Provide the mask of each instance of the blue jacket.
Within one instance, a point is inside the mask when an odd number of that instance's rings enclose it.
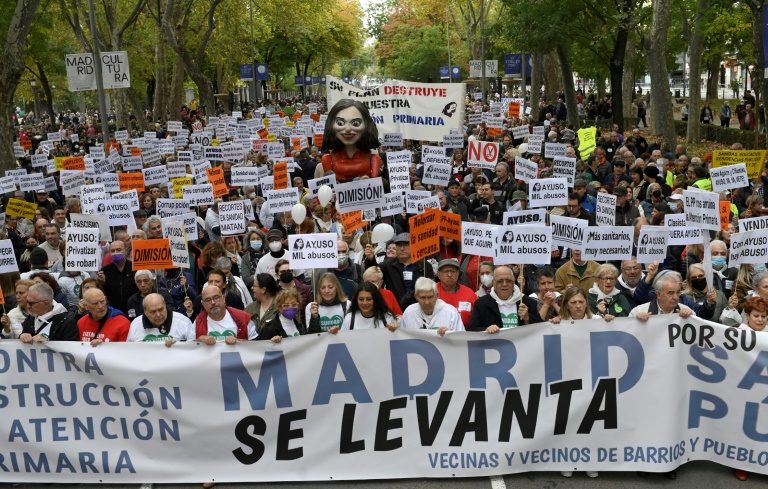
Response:
[[[688,297],[681,294],[678,302],[693,310],[697,316],[702,319],[708,320],[712,319],[716,305],[710,306],[706,300],[702,305],[697,303]],[[651,301],[656,295],[652,285],[648,283],[643,278],[636,288],[632,296],[637,304],[643,304]]]

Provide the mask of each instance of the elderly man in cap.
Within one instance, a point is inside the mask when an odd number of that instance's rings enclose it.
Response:
[[[142,305],[143,314],[135,318],[131,323],[127,340],[129,342],[155,342],[164,341],[167,347],[178,341],[194,341],[196,332],[194,327],[190,320],[184,315],[171,310],[171,306],[161,294],[152,293],[144,297]]]
[[[438,298],[450,305],[456,308],[460,315],[464,327],[468,326],[473,306],[478,297],[473,290],[468,287],[458,283],[460,272],[460,265],[456,258],[441,260],[438,265],[438,270],[437,274],[440,281],[437,284]]]
[[[615,226],[632,226],[636,218],[640,216],[639,210],[633,204],[631,200],[628,196],[628,189],[623,186],[616,186],[613,191],[613,195],[617,196],[616,203],[616,207]]]
[[[80,337],[77,323],[64,306],[58,303],[53,299],[54,293],[51,287],[45,283],[38,283],[29,287],[27,294],[27,302],[29,314],[22,324],[22,332],[19,338],[22,342],[27,343],[50,341],[78,341]]]
[[[529,199],[525,191],[521,190],[515,190],[512,194],[510,202],[508,204],[508,210],[523,210],[527,209],[527,205]]]
[[[468,210],[470,205],[469,199],[460,192],[460,184],[458,180],[452,179],[449,183],[447,188],[446,201],[447,210],[452,212],[461,216],[462,221],[469,221],[469,214]]]
[[[283,235],[279,229],[272,228],[267,235],[267,245],[269,253],[264,255],[260,258],[256,267],[255,274],[256,276],[260,273],[267,273],[278,279],[275,267],[278,261],[288,257],[287,253],[284,249],[283,244]]]
[[[441,337],[448,331],[464,331],[465,327],[456,308],[439,298],[437,284],[432,280],[422,276],[416,282],[414,296],[417,302],[409,306],[403,313],[400,326],[407,329],[427,329],[436,330]]]
[[[134,219],[137,229],[142,230],[148,216],[147,210],[141,209],[133,212]]]
[[[579,195],[579,203],[582,209],[591,215],[595,213],[596,207],[596,199],[587,193],[587,181],[583,178],[576,178],[574,181],[574,187],[573,191]]]
[[[603,180],[603,185],[614,187],[618,186],[619,183],[623,181],[629,184],[633,183],[626,171],[626,161],[617,158],[612,161],[613,172],[605,177]]]
[[[411,262],[410,241],[410,235],[406,233],[400,233],[393,240],[396,247],[396,256],[383,261],[380,266],[386,286],[398,299],[401,309],[405,310],[414,300],[413,293],[416,280],[421,277],[434,278],[432,266],[424,266],[424,260],[416,263]]]

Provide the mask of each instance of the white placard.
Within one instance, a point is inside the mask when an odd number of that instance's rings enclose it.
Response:
[[[431,192],[427,191],[409,190],[404,191],[405,197],[406,213],[411,214],[416,214],[420,212],[418,204],[422,201],[431,197]],[[422,209],[423,211],[423,204]]]
[[[269,212],[273,214],[279,212],[290,211],[294,205],[298,203],[299,194],[297,188],[289,188],[287,189],[266,191],[266,204]]]
[[[0,240],[0,273],[18,272],[19,271],[12,243],[10,239]]]
[[[213,205],[214,201],[213,188],[211,184],[201,184],[197,185],[189,185],[182,188],[183,198],[187,202],[190,207],[196,207],[202,205]]]
[[[467,157],[467,166],[471,168],[480,168],[494,170],[498,162],[499,152],[499,144],[494,142],[469,141]]]
[[[120,191],[119,178],[116,173],[105,173],[101,174],[96,174],[94,177],[94,182],[104,186],[106,192],[115,193]]]
[[[317,197],[319,189],[324,185],[329,186],[332,190],[335,186],[336,182],[335,174],[330,174],[323,177],[315,179],[312,179],[307,182],[307,186],[309,190],[309,194],[312,198]]]
[[[183,125],[181,121],[168,121],[167,124],[167,130],[170,132],[182,132],[183,130]]]
[[[422,180],[422,183],[426,185],[431,184],[445,187],[447,186],[451,176],[451,167],[449,158],[446,157],[442,159],[449,161],[446,163],[429,163],[425,164]]]
[[[45,154],[39,153],[41,154],[33,154],[31,157],[31,166],[34,168],[38,168],[43,167],[47,168],[48,164],[48,156]]]
[[[384,191],[381,177],[343,183],[337,183],[335,190],[337,200],[336,205],[337,210],[342,213],[346,213],[372,207],[380,207],[383,200]]]
[[[400,214],[404,211],[404,193],[399,191],[384,195],[384,201],[380,210],[381,217],[383,217]]]
[[[497,234],[500,227],[487,224],[477,223],[462,221],[462,253],[478,256],[490,257],[494,257],[496,244]]]
[[[43,174],[26,174],[19,177],[19,190],[26,192],[30,192],[45,189],[45,183],[44,179]]]
[[[380,142],[381,146],[390,147],[403,147],[403,137],[402,133],[385,133],[380,138]]]
[[[410,178],[409,174],[411,163],[412,155],[410,151],[391,152],[387,153],[387,164],[389,176],[390,188],[391,191],[405,191],[410,189]]]
[[[768,216],[764,216],[762,217],[749,218],[743,219],[739,219],[738,224],[738,228],[739,232],[753,231],[757,230],[768,229]]]
[[[169,181],[169,177],[168,172],[166,167],[162,166],[158,166],[156,167],[146,168],[142,170],[144,176],[145,186],[160,185],[165,183]]]
[[[515,180],[521,180],[527,183],[538,178],[538,165],[533,161],[517,156],[515,157]]]
[[[541,154],[542,150],[542,147],[545,137],[543,134],[536,134],[537,127],[534,127],[534,133],[528,136],[528,153],[535,154]]]
[[[185,196],[183,199],[162,198],[156,199],[156,215],[162,219],[171,216],[183,214],[190,212],[190,205]]]
[[[164,238],[168,238],[170,244],[172,261],[174,266],[185,269],[191,268],[187,243],[187,239],[183,222],[177,221],[169,221],[164,224],[163,229],[163,234]]]
[[[21,177],[27,175],[27,170],[23,169],[17,169],[15,170],[6,170],[5,172],[5,176],[9,176],[13,177],[15,184],[19,185],[20,179]]]
[[[62,191],[65,196],[70,196],[80,194],[81,187],[85,185],[85,172],[81,170],[62,170],[60,173],[60,183]]]
[[[544,179],[532,179],[529,183],[530,188],[529,193],[529,208],[550,206],[567,205],[568,197],[568,187],[566,178],[548,178]]]
[[[128,191],[120,193],[114,193],[111,198],[114,200],[120,200],[128,202],[130,206],[132,212],[138,211],[140,207],[138,199],[138,193],[136,189],[133,189]]]
[[[166,164],[169,179],[178,178],[182,178],[187,175],[186,170],[186,163],[179,161],[173,161]]]
[[[110,224],[106,215],[100,214],[84,214],[70,213],[70,224],[67,229],[67,236],[69,236],[69,229],[72,228],[83,229],[98,228],[100,241],[110,243],[112,238],[110,230]]]
[[[97,161],[93,161],[93,175],[98,174],[111,172],[115,172],[114,158],[112,158],[112,155],[116,155],[119,163],[120,157],[115,153],[111,153],[110,158]]]
[[[267,192],[272,191],[274,186],[274,181],[273,183],[274,177],[271,175],[264,177],[260,177],[260,185],[263,195],[267,195]]]
[[[16,192],[17,188],[13,176],[6,176],[4,177],[0,177],[0,193],[4,194]]]
[[[545,226],[532,225],[528,226],[504,226],[499,228],[498,245],[496,249],[496,257],[494,261],[497,265],[508,264],[549,264],[551,260],[552,236],[552,228]]]
[[[544,209],[535,209],[533,210],[526,210],[508,211],[504,212],[502,222],[505,225],[546,225],[546,214]]]
[[[559,157],[565,157],[566,155],[567,145],[562,143],[557,143],[545,142],[544,145],[544,157],[551,159]]]
[[[66,229],[66,235],[65,262],[64,266],[66,271],[79,272],[99,271],[101,267],[101,257],[102,255],[100,247],[100,232],[98,228],[80,228],[69,226]]]
[[[185,228],[186,236],[189,241],[194,241],[198,239],[198,224],[195,213],[189,212],[190,213],[175,215],[160,220],[164,230],[166,224],[169,222],[182,222]]]
[[[660,263],[665,262],[670,231],[664,227],[645,225],[641,227],[638,241],[636,258],[638,263],[651,263],[655,261]]]
[[[564,178],[567,180],[569,188],[573,188],[575,179],[576,169],[576,158],[572,158],[563,156],[557,156],[553,162],[553,170],[552,175],[556,178]]]
[[[710,169],[710,179],[712,183],[712,189],[715,193],[733,189],[748,187],[749,183],[747,168],[745,163],[736,164]]]
[[[274,143],[267,143],[262,146],[262,153],[266,152],[269,159],[270,158],[280,158],[285,156],[285,148],[283,142],[276,142]]]
[[[231,170],[231,185],[236,186],[257,186],[259,183],[259,171],[257,167],[233,167]]]
[[[122,168],[124,172],[139,171],[143,169],[143,160],[141,156],[124,156],[122,163]]]
[[[83,211],[90,214],[96,213],[94,207],[97,202],[101,202],[107,199],[105,186],[100,184],[94,184],[81,187],[80,196],[80,200]]]
[[[431,196],[422,200],[417,203],[417,213],[420,214],[431,208],[440,209],[440,204],[438,196]]]
[[[517,126],[512,128],[512,134],[514,139],[523,139],[529,136],[530,132],[529,125],[523,125]]]
[[[763,264],[768,263],[768,230],[762,229],[761,230],[749,231],[731,234],[731,239],[728,258],[728,267],[737,267],[743,264]]]
[[[459,149],[464,147],[464,134],[456,134],[450,133],[443,136],[443,147],[448,148],[459,148]]]
[[[115,131],[115,137],[116,141],[124,141],[128,139],[129,139],[129,134],[127,130],[117,130],[119,131]]]
[[[550,215],[550,223],[552,230],[552,244],[555,246],[562,246],[578,250],[583,250],[584,237],[589,225],[587,220],[562,216]]]
[[[582,251],[582,260],[605,261],[611,261],[626,260],[631,258],[633,249],[634,227],[630,226],[607,226],[603,227],[588,227],[586,237]]]
[[[320,234],[298,234],[288,235],[288,248],[290,267],[293,270],[321,268],[330,268],[334,269],[338,267],[338,236],[333,233],[324,233]]]
[[[665,226],[668,230],[669,234],[668,246],[676,246],[702,243],[703,237],[702,229],[697,227],[687,227],[685,214],[668,214],[665,215]]]
[[[615,226],[616,206],[617,197],[615,195],[598,192],[596,195],[596,201],[595,224],[598,226]]]
[[[104,214],[106,214],[112,226],[130,226],[135,224],[131,202],[126,199],[108,199],[103,202],[104,206]]]
[[[100,161],[106,159],[105,148],[101,146],[93,146],[89,148],[89,154],[93,159],[95,161]]]
[[[211,168],[211,162],[206,160],[192,164],[192,169],[194,174],[195,184],[204,184],[208,182],[207,170]]]
[[[246,230],[245,210],[242,201],[235,201],[231,202],[220,202],[218,207],[220,227],[222,236],[232,236],[244,234]]]
[[[686,189],[683,191],[684,203],[684,208],[687,225],[707,230],[720,231],[719,196],[715,192],[695,191]]]

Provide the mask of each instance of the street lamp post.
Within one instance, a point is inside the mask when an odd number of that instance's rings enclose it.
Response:
[[[37,122],[40,120],[40,116],[38,98],[37,83],[35,78],[31,78],[30,83],[33,93],[35,108],[35,117],[34,121]]]

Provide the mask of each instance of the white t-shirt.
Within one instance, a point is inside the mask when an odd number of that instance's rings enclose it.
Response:
[[[227,336],[237,338],[237,325],[227,310],[224,316],[221,320],[217,321],[208,316],[207,318],[208,330],[207,334],[216,338],[216,342],[224,342]]]
[[[499,308],[502,320],[502,325],[500,325],[501,329],[516,328],[519,324],[519,320],[517,310],[517,304],[512,306],[499,306]]]
[[[136,317],[131,323],[127,339],[128,342],[163,342],[169,339],[174,339],[178,341],[194,341],[196,333],[194,326],[187,317],[174,311],[170,330],[167,335],[163,335],[158,328],[154,328],[144,329],[143,316]]]
[[[322,332],[327,332],[332,327],[337,326],[341,327],[344,320],[345,310],[340,303],[332,306],[326,306],[318,303],[318,313],[320,317],[320,328]],[[310,310],[311,304],[308,304],[305,309],[305,316],[307,319],[307,323],[309,323],[311,316]],[[350,301],[346,301],[346,310],[350,309],[351,305]]]
[[[370,318],[365,318],[360,311],[355,313],[355,319],[354,330],[359,330],[379,328],[385,328],[387,324],[392,324],[396,323],[396,319],[390,314],[386,313],[386,321],[383,325],[380,320],[377,320],[375,316]],[[345,317],[342,325],[341,330],[350,330],[351,324],[352,314],[348,313]]]
[[[461,317],[456,308],[438,298],[432,315],[425,315],[418,302],[407,307],[401,318],[400,327],[408,329],[427,329],[436,330],[445,325],[451,331],[465,331]]]

